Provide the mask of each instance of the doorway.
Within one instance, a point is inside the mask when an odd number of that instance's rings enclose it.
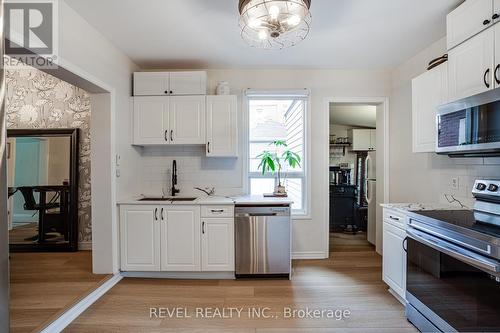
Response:
[[[333,98],[328,100],[328,181],[328,236],[329,252],[343,252],[376,251],[381,255],[382,245],[382,211],[380,204],[388,201],[388,102],[386,98]]]

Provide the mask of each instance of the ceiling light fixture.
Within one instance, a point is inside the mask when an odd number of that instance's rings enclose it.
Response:
[[[295,46],[307,37],[311,28],[312,17],[310,12],[311,0],[239,0],[239,4],[241,36],[250,46],[265,49],[283,49],[289,47]]]

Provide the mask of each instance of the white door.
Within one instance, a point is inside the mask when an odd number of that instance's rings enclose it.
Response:
[[[436,138],[436,115],[437,107],[441,105],[446,104],[448,92],[448,64],[445,63],[419,76],[412,81],[412,117],[413,149],[413,153],[430,152],[435,152],[436,146],[435,142]]]
[[[384,228],[383,235],[383,280],[400,296],[405,300],[406,280],[406,253],[403,248],[404,244],[403,243],[406,236],[406,232],[388,223],[384,222],[383,227]]]
[[[493,89],[494,85],[493,81],[494,59],[494,35],[495,29],[490,29],[485,31],[457,47],[449,52],[449,95],[450,101],[454,101]]]
[[[354,130],[353,131],[353,140],[352,144],[353,144],[352,150],[357,151],[366,151],[370,150],[371,146],[371,135],[370,130],[360,129],[356,129]]]
[[[211,218],[202,220],[202,245],[201,249],[202,257],[202,271],[217,271],[221,272],[226,271],[234,271],[235,267],[234,258],[234,253],[235,249],[234,244],[234,218],[225,218],[217,219]]]
[[[121,259],[121,271],[160,271],[160,222],[158,208],[150,205],[131,205],[120,207],[120,237]]]
[[[495,36],[495,52],[494,71],[493,76],[495,84],[495,88],[496,88],[500,87],[500,25],[498,24],[494,26]],[[499,3],[498,8],[499,16],[500,14],[500,0],[495,1]]]
[[[371,150],[375,151],[377,146],[376,134],[376,130],[370,130],[370,150]]]
[[[164,144],[168,143],[169,135],[169,97],[134,97],[134,144],[138,145],[149,144]]]
[[[170,94],[175,95],[206,95],[207,91],[207,77],[206,72],[200,71],[192,71],[190,72],[170,72]]]
[[[494,17],[495,22],[499,20],[500,18],[500,0],[494,0],[494,4],[493,11],[495,16]]]
[[[169,72],[134,72],[134,96],[163,96],[169,94]]]
[[[493,21],[492,17],[493,13],[493,4],[492,0],[466,0],[463,4],[453,11],[447,16],[447,43],[448,49],[451,49],[457,45],[492,25]]]
[[[178,272],[183,271],[193,271],[191,272],[201,271],[201,248],[200,250],[201,236],[200,206],[180,206],[166,206],[162,207],[163,211],[160,212],[163,218],[161,225],[161,270]]]
[[[172,96],[170,99],[170,129],[169,136],[171,144],[205,144],[206,140],[205,134],[206,106],[206,100],[205,96]]]
[[[238,142],[237,138],[238,134],[237,125],[237,96],[207,96],[207,118],[206,122],[207,136],[207,143],[206,152],[207,156],[216,157],[234,157],[238,155]]]

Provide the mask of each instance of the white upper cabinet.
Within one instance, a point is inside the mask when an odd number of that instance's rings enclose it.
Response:
[[[163,96],[169,94],[169,72],[134,72],[134,96]]]
[[[178,95],[206,95],[207,89],[207,74],[203,71],[192,71],[188,72],[134,72],[134,96],[155,96]]]
[[[494,51],[495,29],[489,29],[453,49],[449,53],[449,59],[448,63],[449,75],[449,100],[453,101],[478,94],[494,88],[493,76],[494,66]]]
[[[205,96],[173,96],[169,97],[134,97],[134,133],[133,144],[138,145],[195,144],[205,144],[206,140],[205,135],[205,122],[206,118],[205,101]]]
[[[376,150],[376,129],[354,129],[349,131],[349,138],[352,144],[352,151],[372,151]]]
[[[238,147],[237,100],[237,96],[207,96],[207,117],[206,124],[207,138],[206,155],[210,157],[238,157]]]
[[[436,113],[437,107],[447,103],[448,87],[448,64],[444,63],[428,71],[416,78],[412,82],[412,101],[413,105],[412,112],[413,136],[413,152],[417,153],[426,152],[435,152],[436,125]]]
[[[234,254],[234,218],[208,218],[202,220],[202,247],[201,251],[202,255],[202,271],[217,271],[219,272],[230,271],[235,271]]]
[[[162,215],[161,232],[161,270],[177,272],[188,271],[194,272],[201,271],[201,231],[200,210],[200,206],[184,206],[180,205],[169,207],[165,206],[161,208],[160,215]]]
[[[133,143],[137,145],[155,145],[168,143],[168,132],[170,128],[169,123],[169,97],[136,97],[134,100],[134,139]]]
[[[121,269],[124,271],[160,271],[160,223],[159,208],[148,205],[136,205],[134,206],[126,206],[122,207],[120,215],[120,239],[121,261]]]
[[[500,24],[496,24],[494,28],[495,39],[494,43],[495,47],[494,56],[494,60],[493,75],[493,79],[495,88],[496,88],[500,87]],[[500,4],[500,0],[498,0],[499,4]],[[500,6],[499,7],[499,13],[500,11]]]
[[[205,96],[174,96],[170,98],[169,114],[170,112],[170,126],[169,139],[172,144],[205,144],[206,140],[205,135],[206,105]]]
[[[189,72],[170,72],[170,86],[169,91],[171,95],[206,95],[207,91],[207,76],[206,72],[198,71],[193,71]]]
[[[447,43],[448,51],[471,37],[492,25],[497,20],[493,16],[494,12],[493,7],[493,0],[467,0],[447,16]],[[499,1],[495,0],[495,5],[498,5]]]

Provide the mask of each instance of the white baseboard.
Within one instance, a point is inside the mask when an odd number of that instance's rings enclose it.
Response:
[[[321,251],[305,251],[303,252],[293,252],[292,255],[292,259],[298,260],[319,259],[327,259],[328,255]]]
[[[221,280],[226,279],[235,279],[235,272],[121,272],[122,277],[139,278],[145,278],[168,279],[208,279],[206,280],[214,279]]]
[[[57,333],[61,332],[72,322],[95,302],[120,281],[123,277],[119,274],[115,274],[114,276],[109,279],[98,288],[90,294],[84,298],[78,303],[64,313],[57,319],[41,331],[39,333]]]
[[[86,241],[84,242],[79,242],[78,245],[78,250],[81,251],[91,251],[92,249],[92,242],[90,241]]]

